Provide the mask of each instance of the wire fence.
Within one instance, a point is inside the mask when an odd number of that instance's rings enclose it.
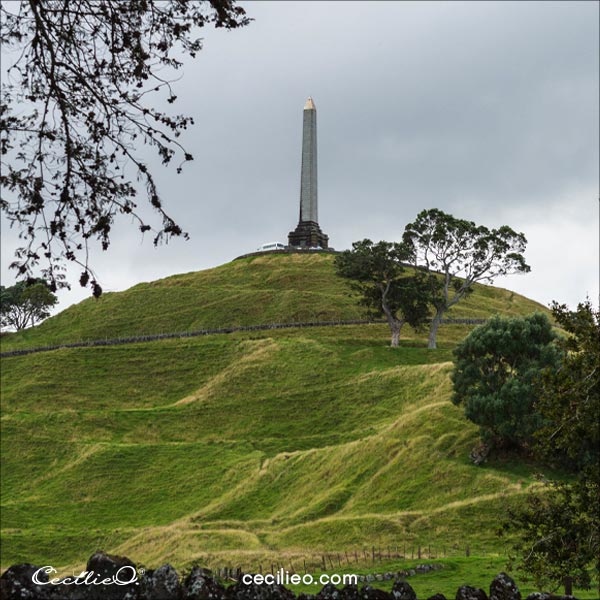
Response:
[[[442,565],[422,564],[414,565],[401,572],[390,573],[390,569],[396,567],[399,561],[409,561],[436,560],[459,557],[479,557],[486,556],[486,551],[482,548],[473,549],[469,544],[463,545],[419,544],[414,542],[389,546],[372,546],[368,548],[352,549],[342,551],[302,554],[294,554],[272,560],[266,558],[250,560],[243,564],[235,563],[223,566],[223,563],[206,565],[220,578],[236,581],[245,573],[273,574],[279,572],[302,574],[337,571],[344,572],[352,569],[373,574],[373,577],[363,576],[359,581],[372,581],[388,579],[387,575],[392,576],[400,575],[404,577],[439,569]]]

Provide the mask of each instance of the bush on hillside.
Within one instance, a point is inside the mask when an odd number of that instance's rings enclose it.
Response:
[[[455,364],[452,376],[454,391],[452,401],[458,405],[464,405],[466,418],[479,425],[483,441],[490,446],[511,449],[527,449],[531,443],[533,433],[543,425],[542,417],[535,407],[536,394],[535,381],[542,369],[555,367],[560,363],[561,352],[555,343],[556,335],[548,318],[541,312],[522,318],[505,318],[497,316],[472,331],[454,350]]]

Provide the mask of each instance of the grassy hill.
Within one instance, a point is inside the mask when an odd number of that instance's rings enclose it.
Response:
[[[153,282],[139,284],[123,292],[106,293],[99,299],[90,298],[69,308],[38,326],[17,334],[10,334],[1,338],[2,350],[32,346],[145,334],[189,331],[208,328],[281,322],[299,322],[313,320],[353,320],[364,316],[346,282],[333,274],[333,254],[275,254],[243,258],[209,270],[177,275]],[[458,304],[448,316],[484,318],[494,314],[524,314],[546,309],[538,303],[503,289],[478,285],[475,294]]]
[[[426,350],[426,334],[407,330],[398,350],[387,347],[389,333],[383,324],[238,333],[119,346],[71,349],[2,359],[2,566],[22,561],[74,568],[99,547],[128,555],[151,566],[168,561],[181,568],[197,561],[210,566],[241,565],[248,570],[274,562],[306,561],[316,569],[323,552],[351,552],[373,547],[432,546],[451,555],[464,555],[466,543],[493,571],[503,567],[503,547],[495,534],[504,506],[521,498],[534,484],[534,466],[501,461],[475,468],[467,458],[478,432],[450,402],[451,349],[470,329],[465,326],[442,326],[438,350]],[[208,271],[175,276],[76,305],[31,331],[10,337],[5,347],[100,337],[225,325],[312,319],[352,318],[360,315],[343,282],[335,277],[329,255],[285,255],[243,259]],[[481,286],[453,315],[527,314],[541,306],[506,290]]]

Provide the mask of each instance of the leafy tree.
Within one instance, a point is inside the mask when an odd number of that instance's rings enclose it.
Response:
[[[514,548],[520,558],[520,566],[530,573],[539,584],[564,583],[565,593],[570,594],[573,582],[582,587],[589,587],[591,582],[589,567],[594,563],[596,576],[600,576],[600,314],[589,301],[579,304],[575,311],[569,311],[565,305],[553,304],[553,313],[557,322],[568,334],[559,342],[564,351],[559,368],[545,368],[537,382],[537,408],[545,422],[535,435],[536,441],[535,450],[540,458],[552,462],[568,457],[568,465],[577,476],[573,482],[551,481],[544,495],[528,497],[525,506],[511,511],[503,528],[517,532],[518,540]]]
[[[538,453],[547,460],[552,461],[567,456],[571,468],[588,479],[600,482],[600,411],[600,311],[594,309],[590,301],[578,305],[577,310],[571,311],[564,305],[553,303],[553,316],[567,334],[560,342],[565,354],[560,369],[546,369],[538,381],[538,394],[537,409],[546,417],[546,423],[536,436]]]
[[[10,287],[0,286],[0,322],[3,327],[10,327],[20,330],[30,326],[50,315],[50,309],[57,303],[57,299],[44,281],[39,279],[28,283],[21,281]]]
[[[518,272],[529,272],[530,268],[525,261],[523,255],[527,241],[522,233],[517,233],[507,226],[492,230],[469,221],[458,219],[437,209],[428,209],[418,214],[416,220],[406,226],[403,238],[404,243],[411,249],[410,260],[417,266],[424,268],[429,274],[429,283],[435,314],[431,324],[428,347],[436,348],[437,332],[444,313],[472,291],[473,284],[477,282],[492,282],[497,276]]]
[[[353,280],[352,287],[361,294],[361,304],[367,307],[373,316],[385,316],[391,328],[391,347],[398,347],[402,327],[406,323],[417,328],[429,316],[428,301],[428,287],[423,274],[418,272],[411,276],[407,275],[403,262],[407,257],[406,248],[401,244],[382,241],[375,244],[368,239],[353,243],[353,250],[347,250],[336,256],[335,263],[337,275]]]
[[[530,495],[524,506],[508,510],[508,516],[502,531],[516,530],[519,539],[509,559],[509,568],[513,569],[517,560],[514,551],[520,556],[519,567],[530,574],[539,590],[551,588],[554,592],[562,583],[566,595],[571,595],[573,584],[583,588],[589,588],[591,584],[590,566],[594,560],[598,561],[598,547],[593,544],[594,530],[597,535],[598,517],[592,513],[597,510],[598,497],[594,508],[587,504],[588,498],[583,497],[570,486],[556,482],[550,482],[544,492]]]
[[[466,417],[480,426],[483,441],[490,446],[527,449],[531,445],[533,433],[542,426],[543,420],[535,406],[536,396],[535,381],[541,369],[557,367],[561,355],[554,342],[556,338],[549,320],[543,313],[536,313],[523,318],[505,318],[497,316],[472,331],[454,350],[455,362],[452,378],[454,391],[452,401],[464,405]]]
[[[154,146],[165,165],[178,154],[182,163],[193,159],[178,142],[179,134],[194,122],[190,117],[165,113],[149,103],[150,94],[163,91],[169,104],[177,100],[169,78],[182,66],[181,55],[197,56],[203,41],[195,36],[197,29],[209,24],[231,30],[249,23],[244,10],[232,0],[189,1],[185,0],[23,0],[18,3],[3,2],[0,6],[1,45],[16,58],[1,86],[0,120],[1,187],[5,190],[0,207],[12,226],[16,226],[24,245],[15,251],[16,260],[11,266],[28,277],[41,261],[47,266],[41,271],[53,290],[66,283],[63,271],[67,260],[82,267],[80,285],[90,285],[96,297],[102,291],[88,263],[88,244],[95,238],[106,251],[115,218],[120,214],[131,215],[143,233],[152,229],[155,245],[174,236],[186,235],[163,208],[153,175],[136,150],[143,145]],[[135,200],[138,191],[131,179],[137,179],[145,190],[150,205],[162,223],[154,229],[143,220]]]

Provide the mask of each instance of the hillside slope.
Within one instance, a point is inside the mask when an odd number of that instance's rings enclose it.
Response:
[[[467,455],[477,439],[477,431],[450,401],[451,349],[469,332],[469,326],[442,326],[437,350],[426,349],[426,334],[404,330],[400,349],[389,349],[386,325],[249,332],[117,346],[69,349],[2,359],[2,566],[21,561],[74,567],[98,548],[128,554],[152,567],[167,560],[179,567],[198,561],[211,566],[240,564],[248,570],[281,558],[319,562],[321,551],[343,552],[376,546],[429,546],[463,551],[467,543],[474,553],[501,551],[495,532],[498,512],[534,486],[534,466],[509,463],[471,466]],[[13,336],[13,342],[32,344],[77,336],[112,336],[166,329],[178,330],[224,324],[355,317],[359,314],[343,283],[334,276],[330,256],[291,256],[249,258],[200,273],[181,275],[84,302],[51,319],[27,335]],[[455,315],[526,314],[540,305],[507,291],[480,286]]]
[[[90,298],[47,320],[39,326],[20,333],[6,336],[2,339],[2,350],[59,343],[157,333],[191,331],[205,328],[285,322],[344,320],[358,319],[364,316],[345,280],[334,275],[333,254],[273,254],[240,259],[212,269],[173,276],[153,282],[139,284],[123,292],[106,293],[99,299]],[[457,317],[485,318],[493,314],[525,314],[545,308],[537,303],[506,290],[480,285],[472,296],[457,305],[450,316]]]
[[[527,468],[509,464],[477,469],[468,463],[468,452],[476,440],[476,430],[449,401],[449,346],[466,328],[448,327],[443,331],[442,350],[427,351],[419,339],[406,340],[398,352],[385,346],[385,326],[365,326],[331,330],[319,329],[244,338],[240,335],[159,342],[130,346],[68,350],[4,359],[2,372],[3,422],[2,560],[72,562],[99,544],[133,554],[147,564],[169,559],[182,565],[208,552],[253,551],[256,560],[275,551],[337,550],[402,541],[463,546],[466,538],[473,548],[496,545],[494,531],[481,525],[510,496],[521,493],[533,482]]]

